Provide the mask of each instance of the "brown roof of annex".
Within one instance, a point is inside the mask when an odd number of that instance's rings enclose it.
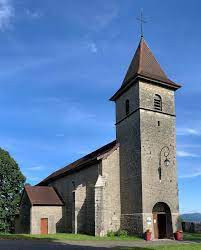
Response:
[[[32,205],[47,205],[62,206],[63,204],[63,203],[60,198],[56,192],[53,187],[45,186],[25,186],[24,190],[25,190]]]
[[[39,183],[38,185],[46,185],[51,181],[64,176],[72,173],[75,171],[81,170],[82,169],[93,165],[109,154],[119,147],[119,145],[115,140],[108,144],[85,156],[70,164],[65,167],[58,170],[54,172],[46,178]]]
[[[115,101],[120,95],[138,79],[145,79],[150,81],[151,82],[163,85],[176,90],[177,89],[181,87],[181,86],[175,83],[169,79],[168,78],[155,58],[153,54],[147,45],[143,37],[142,36],[138,47],[133,58],[126,75],[121,87],[120,88],[110,99],[111,101]]]

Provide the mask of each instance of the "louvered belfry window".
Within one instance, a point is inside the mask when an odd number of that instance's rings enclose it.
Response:
[[[154,100],[154,109],[160,111],[162,111],[162,100],[161,96],[156,94]]]

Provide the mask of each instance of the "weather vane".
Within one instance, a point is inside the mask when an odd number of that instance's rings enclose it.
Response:
[[[147,23],[147,20],[146,22],[143,16],[143,9],[141,9],[141,16],[138,18],[136,19],[140,22],[141,26],[141,37],[143,37],[144,36],[143,31],[143,24]]]

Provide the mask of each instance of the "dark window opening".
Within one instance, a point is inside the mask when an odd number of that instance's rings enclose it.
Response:
[[[99,176],[100,174],[102,177],[102,164],[99,164],[98,169]]]
[[[127,116],[130,112],[130,105],[129,100],[126,100],[126,114]]]
[[[158,169],[159,179],[161,183],[162,175],[162,170],[160,166]]]
[[[75,189],[75,181],[72,181],[72,188],[74,192]]]
[[[160,121],[158,121],[158,126],[160,126]]]
[[[156,94],[154,100],[154,109],[160,111],[162,111],[162,100],[161,96]]]

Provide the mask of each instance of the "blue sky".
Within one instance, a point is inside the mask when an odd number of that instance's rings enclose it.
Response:
[[[107,101],[121,84],[139,41],[140,33],[139,23],[135,20],[140,13],[140,9],[144,8],[144,15],[148,22],[145,26],[145,39],[168,76],[173,80],[184,85],[176,94],[177,114],[177,145],[180,205],[181,212],[201,212],[200,188],[201,178],[201,76],[200,72],[201,62],[201,34],[200,30],[201,20],[200,10],[201,4],[199,0],[186,1],[178,0],[163,1],[159,0],[148,1],[114,0],[62,0],[58,1],[42,0],[0,0],[0,81],[1,85],[0,96],[0,146],[9,151],[19,164],[29,183],[35,184],[52,172],[93,150],[109,142],[115,138],[114,118],[114,104]]]

